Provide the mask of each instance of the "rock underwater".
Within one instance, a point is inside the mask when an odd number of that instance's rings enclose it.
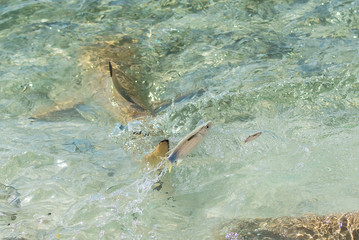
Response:
[[[350,240],[359,240],[359,212],[349,212],[351,213],[324,215],[305,215],[298,217],[261,218],[255,219],[235,219],[221,225],[215,232],[216,239],[229,239],[233,240],[237,239],[266,240],[293,239],[303,240],[312,239],[325,240],[323,239]]]

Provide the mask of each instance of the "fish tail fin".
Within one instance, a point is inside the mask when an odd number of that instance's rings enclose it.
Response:
[[[179,167],[180,163],[184,160],[181,159],[177,160],[178,161],[172,163],[169,159],[170,158],[167,158],[165,159],[166,163],[169,173],[171,173],[172,168],[174,165],[175,163],[177,167],[178,165]]]
[[[177,162],[176,166],[179,166],[183,160],[184,159],[178,159]]]
[[[165,159],[166,163],[169,173],[170,175],[171,171],[173,165],[172,162],[169,162],[171,161],[167,158]]]

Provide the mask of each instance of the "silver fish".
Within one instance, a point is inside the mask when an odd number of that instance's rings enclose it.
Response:
[[[197,145],[199,145],[207,134],[209,130],[212,125],[212,121],[209,121],[204,124],[201,125],[195,129],[180,141],[175,148],[171,151],[170,152],[167,158],[167,164],[169,171],[170,174],[171,172],[172,166],[177,162],[177,166],[182,162],[183,158],[187,156]]]
[[[258,132],[256,133],[251,135],[247,137],[245,141],[243,142],[246,143],[252,141],[259,137],[262,133],[263,132]]]

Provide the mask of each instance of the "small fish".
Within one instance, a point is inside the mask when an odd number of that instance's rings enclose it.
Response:
[[[256,133],[251,135],[247,137],[245,141],[243,142],[246,143],[252,141],[259,137],[262,133],[263,132],[258,132]]]
[[[204,124],[198,127],[181,140],[177,145],[169,154],[166,160],[166,161],[168,168],[170,174],[171,172],[172,166],[177,162],[177,166],[182,162],[183,158],[189,154],[199,143],[201,143],[204,138],[207,134],[209,130],[212,125],[212,121],[209,121]]]

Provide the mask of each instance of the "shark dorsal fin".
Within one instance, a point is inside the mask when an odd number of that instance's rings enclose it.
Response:
[[[151,153],[145,156],[144,159],[147,162],[151,165],[156,165],[163,160],[161,159],[164,158],[168,152],[169,150],[169,141],[167,140],[162,140],[157,146],[155,150]]]

